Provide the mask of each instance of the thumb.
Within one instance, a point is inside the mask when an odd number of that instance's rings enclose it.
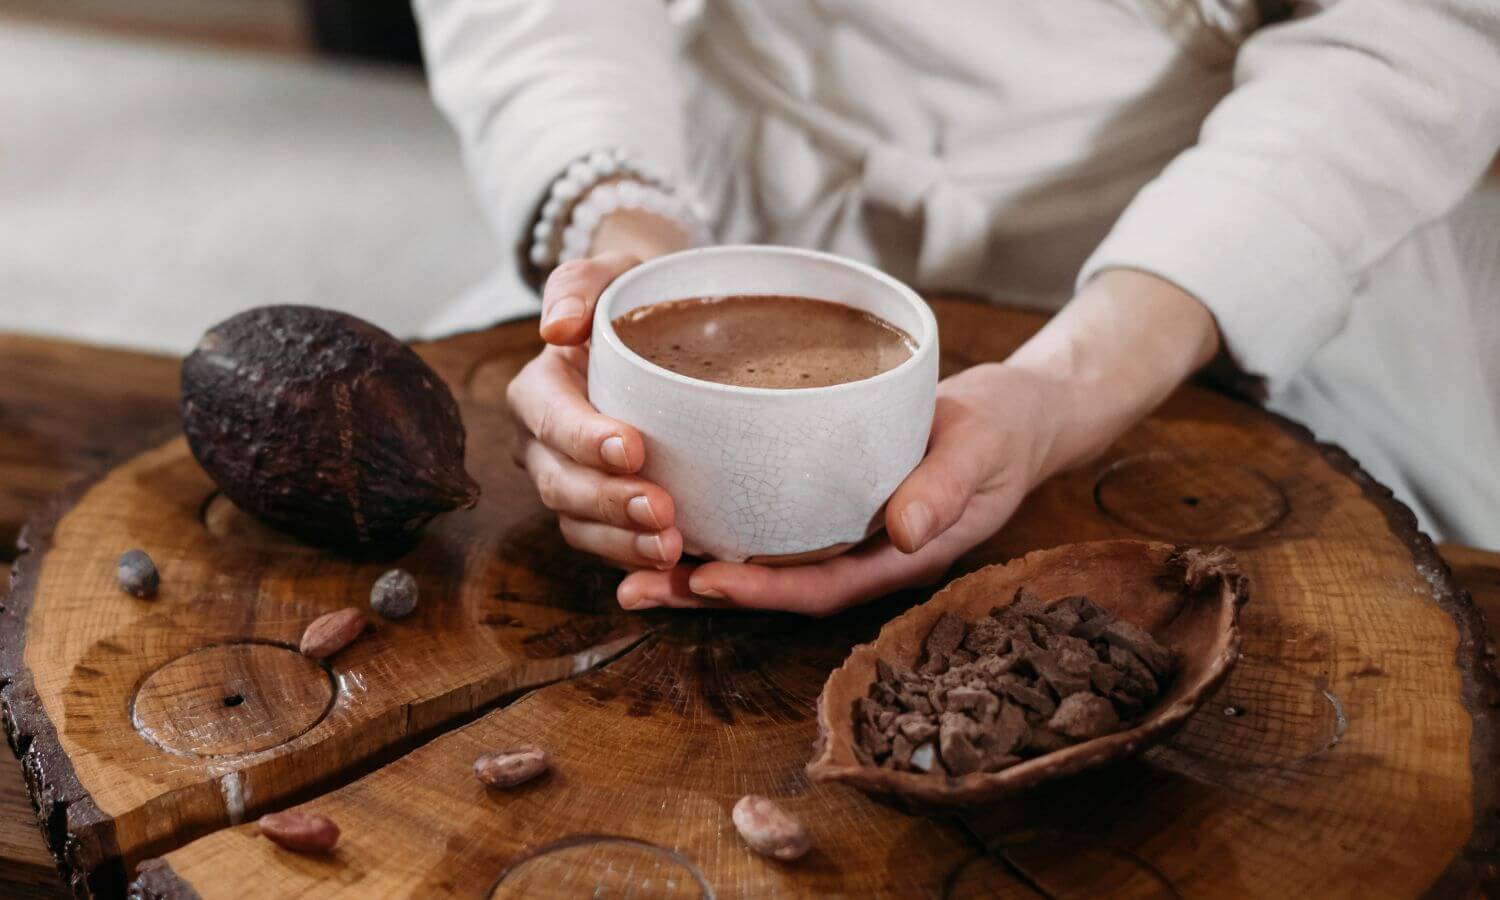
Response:
[[[960,519],[969,501],[982,482],[983,462],[987,449],[976,441],[971,429],[964,428],[965,418],[955,402],[940,397],[926,456],[895,491],[887,505],[886,518],[887,531],[896,547],[906,553],[914,553],[943,533]]]
[[[543,291],[540,333],[546,342],[558,345],[574,345],[584,343],[590,335],[594,308],[604,290],[616,277],[639,263],[638,258],[624,254],[607,253],[588,258],[568,261],[557,267],[548,278]]]

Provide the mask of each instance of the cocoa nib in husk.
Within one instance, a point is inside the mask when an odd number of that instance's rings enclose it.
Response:
[[[193,455],[231,501],[270,524],[310,543],[372,556],[401,550],[435,514],[476,504],[480,489],[463,467],[465,432],[454,398],[440,377],[409,348],[369,322],[330,310],[300,306],[269,306],[243,312],[211,328],[183,363],[181,407],[184,429]]]
[[[1118,540],[1072,544],[1046,549],[962,576],[886,624],[873,642],[856,646],[828,679],[817,702],[818,738],[807,771],[814,780],[842,782],[918,810],[989,803],[1045,782],[1136,754],[1181,726],[1221,684],[1236,660],[1240,643],[1239,610],[1249,597],[1249,584],[1229,553],[1153,542]],[[1079,636],[1081,627],[1103,613],[1138,627],[1173,653],[1173,674],[1160,677],[1124,644],[1140,642],[1130,630],[1099,628],[1096,641]],[[921,673],[929,661],[927,639],[949,613],[965,625],[960,657]],[[949,749],[965,768],[979,755],[979,769],[959,776],[949,772],[942,753],[944,713],[970,718],[972,725],[949,718]],[[1071,691],[1063,698],[1044,670]],[[1087,668],[1088,689],[1074,689]],[[1112,708],[1118,723],[1113,723],[1101,702]],[[996,618],[997,606],[1016,608]],[[946,645],[951,623],[941,633]]]
[[[912,672],[877,659],[876,678],[867,695],[855,700],[857,754],[864,763],[904,771],[930,771],[935,767],[950,776],[999,771],[1030,758],[1121,730],[1154,701],[1178,667],[1177,655],[1143,628],[1119,619],[1079,595],[1048,604],[1022,586],[1007,605],[994,608],[988,617],[969,623],[951,611],[939,615],[923,642],[922,663]],[[939,740],[933,764],[918,766],[914,748],[930,741],[935,732]]]

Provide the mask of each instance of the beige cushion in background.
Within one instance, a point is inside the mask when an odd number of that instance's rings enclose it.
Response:
[[[401,335],[414,334],[459,296],[474,290],[496,266],[498,248],[475,203],[453,137],[416,73],[405,70],[277,57],[7,23],[0,25],[0,328],[181,353],[211,324],[243,308],[269,303],[312,303],[353,311]],[[494,319],[534,309],[533,299],[513,288],[495,292]]]

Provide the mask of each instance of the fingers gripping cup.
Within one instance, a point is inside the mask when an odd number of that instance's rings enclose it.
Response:
[[[879,529],[884,503],[924,454],[933,416],[938,372],[938,332],[933,313],[915,291],[873,268],[829,254],[770,246],[730,246],[687,251],[652,260],[615,280],[600,299],[594,316],[588,378],[589,399],[602,413],[635,426],[645,438],[646,458],[642,476],[663,486],[673,498],[686,552],[724,560],[784,563],[808,561],[841,552]],[[816,334],[838,310],[819,304],[799,309],[796,297],[843,304],[884,328],[904,331],[909,358],[864,378],[857,362],[823,360],[822,371],[760,373],[710,376],[725,345],[722,340],[693,341],[691,330],[678,333],[672,345],[684,358],[646,357],[628,347],[614,323],[668,301],[733,297],[737,305],[765,301],[782,335]],[[720,328],[753,328],[752,316],[707,316],[694,326],[689,312],[677,317],[679,327],[701,327],[705,336]],[[816,387],[765,386],[805,381]],[[838,357],[840,347],[830,345],[830,358]]]

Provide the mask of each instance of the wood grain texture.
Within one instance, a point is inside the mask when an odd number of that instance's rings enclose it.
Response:
[[[1493,644],[1494,629],[1500,621],[1500,551],[1484,550],[1446,543],[1440,549],[1441,554],[1452,569],[1456,578],[1471,594],[1476,604],[1485,615]]]
[[[68,896],[38,829],[30,798],[23,780],[18,760],[8,754],[0,753],[0,896],[22,900],[30,898],[59,898]]]
[[[1493,834],[1477,825],[1492,813],[1491,677],[1478,664],[1477,616],[1401,509],[1337,452],[1273,417],[1202,390],[1186,389],[1094,465],[1046,484],[1003,531],[963,559],[960,571],[1064,542],[1140,535],[1229,538],[1254,586],[1244,617],[1246,657],[1214,702],[1151,756],[962,818],[929,820],[898,813],[848,788],[808,784],[802,770],[814,732],[810,701],[845,651],[916,594],[820,623],[767,616],[670,612],[632,618],[646,638],[603,669],[542,688],[304,805],[339,821],[345,837],[331,861],[297,857],[271,847],[248,825],[221,829],[170,852],[142,875],[141,893],[391,896],[487,893],[623,881],[691,895],[746,896],[768,893],[1071,893],[1119,883],[1145,894],[1326,893],[1330,886],[1371,897],[1480,885]],[[173,546],[163,573],[188,593],[165,593],[148,612],[100,595],[87,615],[69,601],[89,580],[48,582],[92,567],[83,544],[102,527],[140,529],[134,515],[186,524],[178,499],[207,487],[170,445],[118,469],[61,518],[51,550],[22,564],[40,571],[27,638],[65,649],[26,659],[81,785],[113,824],[123,866],[230,819],[207,767],[153,758],[105,703],[84,707],[66,693],[90,642],[129,640],[144,672],[224,633],[230,610],[275,608],[232,623],[273,640],[371,576],[341,561],[278,545],[274,567],[252,540],[214,543],[200,530]],[[494,505],[440,524],[411,562],[454,611],[424,630],[383,629],[335,665],[364,677],[366,692],[335,704],[338,715],[287,744],[219,764],[245,774],[255,809],[305,797],[308,770],[351,772],[397,734],[363,724],[360,711],[410,706],[398,683],[374,678],[376,654],[386,668],[442,666],[442,690],[457,691],[476,670],[439,663],[422,642],[471,640],[480,596],[517,592],[496,582],[578,569],[501,453],[471,464]],[[477,448],[515,440],[497,402],[504,383],[534,347],[525,325],[430,348],[434,364],[459,388]],[[772,864],[747,853],[728,824],[728,805],[749,790],[777,797],[808,821],[819,849],[799,865]],[[1004,356],[1036,321],[961,304],[938,303],[949,370]],[[479,752],[520,743],[542,744],[558,763],[554,777],[503,796],[482,789],[469,770]],[[490,539],[512,562],[450,552],[448,568],[431,562],[438,548],[484,545]],[[612,581],[572,587],[604,619]],[[148,828],[199,797],[201,824],[178,819],[160,833]],[[96,678],[87,689],[124,695],[125,674]],[[1107,475],[1135,469],[1129,491],[1100,490]],[[1248,507],[1229,535],[1205,529]],[[71,706],[97,709],[93,722],[70,721]],[[171,803],[145,795],[172,778]],[[240,596],[248,572],[259,572],[254,599]]]
[[[1130,894],[1271,893],[1337,885],[1368,895],[1475,886],[1494,850],[1475,823],[1494,807],[1472,767],[1492,771],[1493,747],[1483,700],[1492,683],[1472,671],[1483,644],[1472,609],[1394,506],[1339,458],[1275,419],[1213,395],[1186,390],[1091,469],[1051,482],[1000,535],[961,562],[962,571],[1055,542],[1143,534],[1094,499],[1106,474],[1148,459],[1147,475],[1167,486],[1202,482],[1205,466],[1246,466],[1264,475],[1287,503],[1281,520],[1232,541],[1258,587],[1247,611],[1247,657],[1215,702],[1151,757],[1068,782],[978,816],[930,821],[895,812],[849,790],[808,785],[801,772],[814,731],[810,702],[842,653],[919,595],[900,596],[825,623],[757,616],[662,613],[633,620],[650,636],[601,669],[533,692],[359,779],[358,773],[412,746],[396,729],[348,723],[361,737],[286,743],[226,763],[257,789],[239,796],[248,811],[300,801],[341,821],[345,844],[331,864],[275,852],[247,826],[222,830],[184,846],[142,872],[140,891],[211,896],[305,890],[314,895],[395,896],[409,888],[468,896],[616,886],[662,896],[736,895],[766,891],[944,892],[950,896],[1030,896],[1108,890]],[[238,612],[234,622],[286,639],[312,612],[334,607],[332,583],[371,579],[332,557],[314,561],[223,503],[207,502],[201,527],[181,547],[234,563],[194,596],[166,595],[155,605],[98,593],[100,610],[58,612],[88,624],[88,633],[70,641],[34,704],[80,753],[77,774],[171,770],[171,801],[125,798],[173,816],[178,800],[206,819],[199,832],[228,821],[229,798],[201,761],[162,763],[120,710],[66,692],[78,686],[81,645],[126,630],[154,673],[225,628],[221,591],[241,585],[238,567],[265,559],[253,617]],[[447,595],[439,635],[412,641],[399,622],[373,636],[385,652],[348,660],[350,673],[433,662],[431,643],[469,630],[510,628],[556,589],[590,612],[606,607],[612,578],[563,550],[528,490],[486,467],[487,504],[499,501],[490,477],[506,485],[505,559],[479,565],[477,579],[503,583],[479,610]],[[530,326],[518,326],[426,349],[437,368],[459,388],[477,445],[480,420],[498,417],[504,384],[534,347]],[[820,850],[793,867],[748,856],[728,825],[727,808],[746,789],[778,796],[811,821]],[[286,667],[250,663],[216,683],[167,680],[204,714],[211,744],[288,730],[286,711],[241,720],[224,698],[287,687]],[[946,372],[1003,355],[1035,327],[1035,317],[940,302]],[[543,744],[559,762],[553,778],[506,796],[482,790],[467,769],[480,750],[526,741]],[[193,483],[168,447],[135,462],[137,499]],[[1209,479],[1221,509],[1268,508],[1261,480]],[[1152,520],[1182,531],[1216,523],[1147,493]],[[472,554],[434,564],[427,543],[416,552],[440,584],[477,562]],[[392,681],[375,680],[357,706],[402,705]],[[562,626],[539,640],[577,647],[593,636]],[[128,738],[97,751],[107,712]],[[101,718],[71,737],[69,715],[93,707]],[[65,810],[55,844],[83,847]],[[160,845],[174,847],[196,834],[183,817]],[[1181,461],[1181,482],[1158,480],[1162,457]],[[468,665],[439,692],[485,681]],[[102,386],[80,380],[76,390],[97,400]],[[437,546],[468,542],[440,528]],[[290,695],[302,706],[310,689],[299,680]],[[474,701],[448,718],[462,720],[484,705]],[[90,499],[62,518],[63,535]],[[308,779],[299,765],[335,771]],[[186,639],[160,633],[186,623]]]
[[[850,790],[813,787],[800,767],[808,754],[816,697],[824,676],[857,640],[870,637],[889,607],[859,613],[831,634],[825,623],[758,616],[696,617],[652,614],[652,638],[602,670],[539,691],[429,744],[374,775],[314,803],[345,830],[339,849],[330,859],[291,858],[250,831],[227,830],[184,850],[188,863],[166,857],[176,874],[204,897],[231,896],[236,888],[196,867],[212,853],[226,853],[238,872],[263,871],[253,884],[268,896],[331,896],[347,889],[368,896],[523,896],[591,896],[596,887],[630,888],[635,896],[702,896],[704,886],[729,894],[922,895],[975,855],[968,837],[952,825],[913,819]],[[808,824],[817,849],[796,864],[767,863],[741,844],[728,817],[732,804],[747,792],[772,796]],[[555,767],[549,778],[508,792],[487,789],[472,775],[471,764],[482,752],[526,743],[546,747]],[[369,824],[381,817],[410,824],[371,831]]]
[[[164,356],[0,333],[0,586],[8,585],[8,561],[16,556],[16,539],[26,518],[44,508],[51,496],[113,460],[123,458],[169,436],[176,425],[177,361]],[[65,893],[44,843],[18,764],[8,759],[0,770],[0,796],[17,801],[0,807],[0,894],[7,896],[53,896]]]
[[[178,361],[164,356],[0,333],[0,562],[14,559],[16,539],[26,518],[42,509],[49,498],[86,473],[166,439],[176,426]]]
[[[533,501],[525,475],[512,461],[514,442],[509,416],[481,401],[469,401],[470,469],[488,474],[480,508],[443,518],[415,551],[392,563],[347,565],[337,555],[301,546],[228,510],[206,516],[216,492],[178,438],[141,455],[54,505],[54,515],[28,528],[11,605],[0,621],[8,728],[49,831],[49,842],[78,888],[118,889],[138,860],[355,775],[438,728],[530,687],[570,675],[624,650],[640,638],[642,624],[617,610],[608,587],[615,576],[601,565],[564,554],[550,524]],[[421,586],[423,605],[407,620],[386,622],[323,665],[308,664],[294,651],[303,628],[318,614],[367,602],[373,580],[394,563],[414,573]],[[144,547],[156,560],[164,582],[155,600],[128,598],[113,584],[113,558],[129,547]],[[463,383],[483,353],[506,351],[503,334],[427,348],[429,360],[450,382]]]
[[[22,900],[53,900],[69,896],[61,880],[40,832],[27,787],[22,775],[19,760],[7,754],[0,754],[0,896]],[[5,584],[8,577],[9,564],[0,564],[0,584]]]

